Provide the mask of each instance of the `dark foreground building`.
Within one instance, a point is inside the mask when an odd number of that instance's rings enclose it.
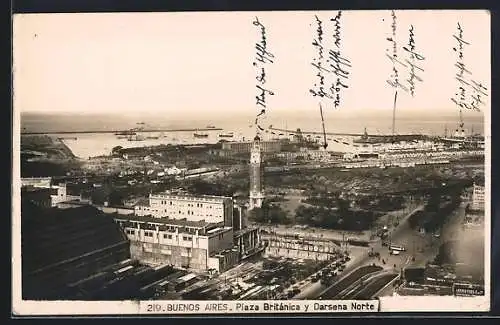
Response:
[[[72,209],[49,209],[40,207],[27,200],[23,200],[22,209],[22,291],[23,299],[30,300],[70,299],[75,293],[70,291],[71,284],[75,283],[114,265],[130,257],[129,241],[123,232],[113,219],[90,205]]]

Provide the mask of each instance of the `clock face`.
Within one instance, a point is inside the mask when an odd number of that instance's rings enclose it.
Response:
[[[260,161],[260,154],[258,153],[252,153],[251,156],[251,162],[254,163],[259,163]]]

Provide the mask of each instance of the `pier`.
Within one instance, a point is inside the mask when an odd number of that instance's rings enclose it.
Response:
[[[112,134],[122,132],[127,132],[131,130],[104,130],[98,131],[82,130],[79,131],[60,131],[38,132],[29,132],[25,131],[21,132],[21,135],[43,135],[64,134]],[[165,132],[185,132],[208,131],[222,131],[222,128],[188,128],[184,129],[149,129],[137,130],[134,132],[142,133]]]
[[[371,138],[401,138],[406,137],[410,138],[421,137],[425,136],[421,134],[397,134],[393,135],[371,134],[367,136]],[[343,136],[347,136],[360,137],[368,135],[363,133],[348,133],[330,132],[326,132],[326,135]],[[269,130],[276,131],[284,133],[289,133],[296,134],[299,133],[295,130],[290,130],[270,127]],[[323,132],[317,131],[305,131],[301,130],[299,134],[306,135],[323,135]]]

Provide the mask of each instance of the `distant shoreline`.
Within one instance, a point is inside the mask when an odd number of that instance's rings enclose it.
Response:
[[[80,131],[60,131],[38,132],[21,132],[21,136],[24,135],[45,135],[66,134],[104,134],[117,133],[127,131],[125,130],[107,130],[95,131],[84,130]],[[222,131],[222,128],[188,128],[186,129],[166,129],[144,130],[138,130],[133,132],[143,133],[164,132],[185,132],[208,131]]]

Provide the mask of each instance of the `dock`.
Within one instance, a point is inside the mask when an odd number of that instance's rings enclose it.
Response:
[[[117,133],[131,131],[129,130],[105,130],[97,131],[83,130],[77,131],[79,130],[74,131],[60,131],[38,132],[21,132],[21,135],[43,135],[66,134],[113,134]],[[147,129],[134,131],[141,133],[166,132],[185,132],[208,131],[222,131],[222,128],[188,128],[184,129]]]

